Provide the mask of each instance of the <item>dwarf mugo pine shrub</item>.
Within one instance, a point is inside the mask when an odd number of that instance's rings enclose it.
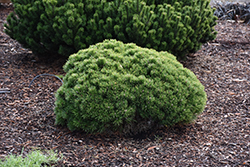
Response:
[[[192,72],[181,65],[174,56],[166,52],[158,52],[152,49],[142,48],[130,43],[126,44],[115,40],[106,40],[102,43],[99,43],[70,56],[64,67],[66,73],[63,85],[57,90],[55,106],[56,124],[61,125],[67,125],[70,130],[83,130],[90,133],[112,131],[120,131],[126,134],[130,133],[135,134],[152,128],[156,125],[173,125],[179,123],[188,123],[195,119],[204,109],[206,102],[206,94],[203,86]]]
[[[21,43],[24,47],[29,48],[37,55],[56,54],[67,56],[78,51],[78,50],[87,48],[91,45],[101,42],[105,39],[116,39],[125,43],[136,43],[138,46],[156,49],[158,51],[167,51],[182,59],[186,54],[197,51],[203,43],[214,39],[216,35],[214,28],[216,18],[209,4],[209,0],[162,0],[158,1],[150,0],[12,0],[16,12],[10,14],[7,19],[8,24],[5,24],[7,34]]]

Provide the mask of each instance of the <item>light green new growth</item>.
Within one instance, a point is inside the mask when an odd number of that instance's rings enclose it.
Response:
[[[10,155],[3,161],[0,161],[0,167],[41,167],[42,163],[45,167],[54,165],[50,165],[62,159],[62,157],[59,157],[57,153],[52,150],[46,152],[46,154],[43,154],[43,152],[39,150],[35,150],[30,153],[24,158],[22,158],[22,152],[20,156]]]

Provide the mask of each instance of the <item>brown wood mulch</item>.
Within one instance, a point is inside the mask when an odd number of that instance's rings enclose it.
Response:
[[[15,41],[9,38],[3,31],[3,24],[9,12],[13,10],[12,6],[4,5],[0,7],[0,131],[0,158],[4,159],[8,154],[20,154],[24,148],[24,155],[34,148],[58,150],[65,158],[56,165],[59,166],[181,166],[250,166],[250,41],[250,26],[242,23],[234,23],[227,21],[218,21],[216,28],[218,35],[216,39],[205,44],[197,53],[190,55],[184,65],[195,73],[205,87],[208,97],[206,108],[194,123],[186,125],[165,128],[131,137],[125,137],[114,134],[109,136],[100,134],[92,135],[81,132],[70,132],[67,128],[54,125],[55,116],[53,112],[54,104],[54,93],[61,86],[61,82],[57,79],[49,76],[37,78],[29,89],[28,86],[31,80],[37,75],[45,73],[60,75],[64,74],[61,61],[46,63],[36,60],[30,51],[24,49]]]

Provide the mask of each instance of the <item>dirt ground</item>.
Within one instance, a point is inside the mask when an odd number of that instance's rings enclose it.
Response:
[[[61,85],[60,81],[52,77],[38,77],[29,89],[28,85],[36,75],[46,73],[58,75],[63,74],[62,66],[64,62],[58,61],[49,64],[36,60],[31,51],[22,48],[20,44],[6,35],[3,31],[3,25],[9,12],[13,10],[12,6],[2,5],[0,9],[0,144],[0,158],[4,159],[8,154],[20,154],[23,148],[25,155],[33,149],[53,149],[64,155],[64,159],[56,166],[172,166],[228,166],[250,166],[250,41],[250,26],[241,22],[235,23],[231,21],[218,21],[216,28],[218,34],[216,39],[207,43],[196,53],[189,56],[187,61],[183,62],[184,66],[194,72],[205,87],[208,98],[206,108],[194,123],[183,126],[177,126],[165,128],[131,137],[127,137],[116,135],[91,135],[80,131],[71,133],[66,127],[55,126],[55,116],[53,111],[55,98],[54,93]]]

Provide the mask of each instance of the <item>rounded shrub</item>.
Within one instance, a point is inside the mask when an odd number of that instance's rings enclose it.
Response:
[[[214,29],[216,17],[212,15],[214,10],[209,6],[209,0],[160,0],[158,1],[152,0],[61,0],[12,0],[16,10],[8,16],[5,32],[11,37],[20,42],[24,47],[29,48],[38,56],[51,55],[57,54],[67,56],[78,51],[78,50],[87,48],[91,45],[101,42],[105,39],[116,39],[125,43],[135,43],[139,46],[143,47],[152,48],[158,51],[167,51],[173,54],[179,58],[185,58],[186,54],[197,51],[203,43],[212,40],[216,37],[216,33]]]
[[[70,56],[64,67],[66,73],[63,84],[56,92],[55,112],[57,125],[67,125],[70,130],[83,130],[90,133],[114,131],[119,131],[125,134],[136,134],[153,128],[158,125],[166,125],[170,126],[179,123],[188,123],[195,119],[204,109],[206,102],[206,94],[203,86],[192,72],[181,65],[172,54],[165,52],[158,52],[152,49],[142,48],[130,43],[126,44],[115,40],[105,40],[103,43],[99,43]]]

